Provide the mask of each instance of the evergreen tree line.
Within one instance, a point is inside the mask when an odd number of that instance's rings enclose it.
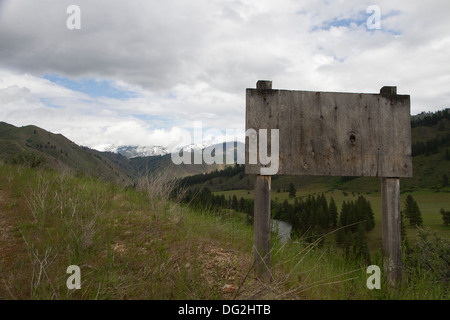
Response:
[[[367,241],[366,233],[374,229],[375,225],[374,214],[369,201],[360,195],[356,201],[344,201],[338,223],[336,235],[336,243],[343,249],[346,256],[352,255],[356,257],[364,260],[369,264],[371,259]]]
[[[336,226],[338,213],[334,199],[332,198],[329,205],[325,197],[323,194],[316,197],[314,196],[310,196],[304,199],[302,198],[295,198],[293,205],[286,200],[282,203],[272,201],[272,218],[288,222],[292,225],[292,232],[291,237],[296,238],[302,237],[313,241]]]
[[[193,176],[189,176],[184,178],[180,181],[180,184],[187,187],[192,186],[196,184],[204,183],[211,179],[215,178],[220,177],[230,178],[242,172],[243,177],[245,170],[245,166],[243,165],[237,164],[233,166],[226,166],[224,170],[220,170],[215,169],[215,170],[209,173],[205,174],[198,174]]]
[[[340,215],[335,201],[331,198],[329,204],[324,194],[317,196],[310,196],[305,199],[301,199],[295,198],[294,204],[290,204],[286,199],[283,203],[272,203],[272,218],[289,222],[292,226],[291,238],[304,238],[308,242],[314,242],[318,240],[319,245],[323,245],[324,241],[323,235],[329,232],[336,230],[336,242],[344,251],[347,256],[365,259],[369,264],[370,256],[366,233],[374,229],[375,223],[374,214],[370,202],[360,195],[355,201],[343,201]]]
[[[323,235],[338,228],[336,239],[337,244],[344,249],[345,253],[358,258],[362,257],[369,262],[370,258],[367,242],[366,233],[374,228],[375,224],[374,215],[369,201],[360,195],[355,201],[344,201],[340,215],[333,197],[328,202],[324,194],[316,196],[310,196],[306,198],[295,198],[293,205],[286,200],[282,203],[271,201],[272,218],[288,222],[292,225],[291,238],[296,239],[302,239],[310,243],[317,241],[319,245],[323,245],[324,241]],[[203,210],[205,208],[213,210],[229,209],[244,213],[249,224],[253,223],[254,207],[254,200],[242,198],[238,199],[236,195],[227,198],[223,195],[214,195],[208,187],[188,189],[181,202],[187,203],[194,208]]]
[[[435,112],[426,112],[428,113],[423,112],[417,117],[411,120],[411,127],[413,128],[419,126],[432,126],[437,125],[440,120],[445,119],[450,120],[450,115],[449,108],[443,110]]]
[[[423,154],[429,155],[430,154],[435,154],[439,152],[439,147],[449,145],[450,143],[450,133],[446,134],[448,135],[443,135],[439,137],[436,137],[425,142],[420,141],[413,144],[412,147],[412,156],[415,156]],[[450,160],[450,159],[447,159],[448,152],[447,150],[446,156],[446,160]]]

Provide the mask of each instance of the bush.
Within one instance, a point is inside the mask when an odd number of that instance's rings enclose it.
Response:
[[[40,166],[45,163],[46,159],[42,155],[38,155],[32,152],[24,151],[13,157],[10,161],[10,163],[16,165],[21,165],[32,168],[36,168]]]
[[[411,252],[406,261],[407,270],[413,273],[416,272],[427,273],[434,278],[436,282],[440,282],[444,283],[447,290],[450,283],[450,243],[449,239],[439,237],[436,233],[432,233],[429,228],[425,229],[419,228],[419,239],[412,248]]]
[[[443,219],[444,225],[448,226],[450,223],[450,211],[446,211],[442,208],[441,207],[440,214],[441,214]]]

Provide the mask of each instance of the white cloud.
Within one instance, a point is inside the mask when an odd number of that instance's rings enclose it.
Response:
[[[202,120],[205,127],[222,130],[243,128],[245,113],[245,88],[254,87],[258,79],[272,79],[274,88],[306,90],[359,92],[377,92],[383,85],[397,85],[399,93],[411,95],[413,113],[450,107],[449,75],[450,71],[449,2],[438,0],[419,2],[381,0],[376,3],[381,9],[381,30],[368,30],[363,22],[370,1],[351,0],[321,1],[258,1],[242,0],[152,1],[136,0],[132,1],[80,0],[75,2],[81,9],[81,30],[70,31],[66,27],[66,8],[74,2],[69,0],[53,1],[3,0],[0,10],[0,115],[3,120],[17,125],[36,124],[52,131],[63,133],[78,143],[93,146],[109,143],[122,144],[159,144],[167,146],[179,144],[175,134],[193,126],[193,121]],[[42,78],[46,74],[56,74],[72,79],[88,78],[109,80],[112,87],[137,93],[123,100],[104,97],[93,97],[63,87]]]
[[[236,109],[237,116],[232,114],[233,108],[228,106],[230,102],[236,105],[241,103],[233,96],[213,90],[203,83],[193,88],[178,86],[172,92],[173,98],[167,98],[167,94],[157,94],[144,90],[137,91],[137,96],[126,100],[120,100],[103,97],[91,98],[85,94],[68,89],[41,78],[13,73],[3,69],[0,73],[0,118],[18,126],[34,124],[56,133],[61,133],[80,144],[93,147],[105,144],[128,145],[161,145],[170,148],[191,143],[191,137],[186,135],[186,130],[193,128],[195,121],[203,121],[205,127],[226,128],[236,128],[243,127],[242,114]],[[230,113],[230,116],[218,117],[212,106],[219,106],[218,110],[225,110],[224,114]],[[123,88],[131,88],[130,86],[119,84]]]

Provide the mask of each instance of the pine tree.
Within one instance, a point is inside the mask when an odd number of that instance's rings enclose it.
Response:
[[[374,214],[372,209],[371,206],[370,201],[366,200],[363,196],[359,196],[356,203],[356,208],[358,217],[358,221],[365,221],[365,225],[366,231],[368,231],[372,230],[375,226]]]
[[[343,249],[344,248],[345,257],[349,257],[350,253],[350,248],[352,243],[353,237],[352,233],[350,232],[345,232],[344,235]]]
[[[232,209],[234,210],[238,210],[238,201],[236,195],[233,195],[232,200]]]
[[[291,184],[290,182],[289,187],[289,198],[294,198],[296,195],[296,190],[292,182]]]
[[[318,226],[322,228],[326,228],[327,222],[326,214],[325,213],[322,207],[318,207],[316,211],[314,213],[314,217],[315,215]]]
[[[366,235],[366,230],[364,225],[362,224],[358,224],[357,232],[355,233],[353,241],[353,252],[356,258],[358,258],[362,259],[369,264],[370,264],[370,255],[367,242]]]
[[[342,227],[341,229],[342,225],[341,226],[340,222],[338,222],[337,227],[338,229],[336,233],[336,243],[339,245],[343,245],[345,240],[345,231]]]
[[[355,233],[357,230],[358,226],[357,222],[361,221],[362,220],[360,216],[358,214],[357,206],[353,201],[349,201],[349,206],[347,222],[348,225],[352,225],[350,227],[351,232]]]
[[[446,211],[442,208],[441,207],[440,214],[441,214],[443,219],[444,225],[448,226],[450,223],[450,211]]]
[[[336,204],[333,198],[331,198],[330,203],[328,210],[330,218],[331,223],[333,227],[336,227],[337,225],[338,212]]]
[[[348,221],[348,213],[349,207],[346,201],[344,201],[342,205],[340,216],[340,225],[343,227],[347,226],[349,224]]]
[[[443,176],[443,186],[448,186],[449,184],[448,176],[445,174]]]
[[[239,203],[239,211],[241,212],[245,212],[246,206],[245,199],[242,197],[241,196]]]
[[[412,196],[410,195],[408,195],[405,201],[405,207],[404,214],[406,219],[410,220],[411,216],[411,209],[413,205],[414,204],[412,204],[414,200]]]
[[[420,210],[417,203],[413,198],[411,194],[409,194],[406,199],[405,202],[405,208],[404,213],[405,211],[405,216],[409,221],[411,226],[420,226],[424,223],[423,222]]]
[[[421,226],[423,225],[423,221],[420,210],[416,201],[414,199],[413,206],[413,214],[411,219],[410,220],[410,224],[413,225],[417,226]]]
[[[325,195],[323,193],[317,198],[318,204],[318,208],[321,208],[323,212],[323,215],[320,223],[322,228],[326,230],[332,224],[331,222],[328,205]]]
[[[317,245],[322,248],[325,242],[325,238],[322,236],[324,235],[323,230],[320,226],[316,226],[312,233],[311,240],[310,238],[311,243],[312,243],[317,241]]]

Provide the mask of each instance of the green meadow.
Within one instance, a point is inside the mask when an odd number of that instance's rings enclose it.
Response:
[[[444,226],[440,209],[450,210],[450,191],[438,192],[431,190],[419,190],[417,191],[401,193],[400,199],[401,203],[401,210],[403,210],[406,198],[408,194],[412,195],[418,204],[423,218],[423,226],[428,227],[439,235],[448,238],[450,237],[450,226]],[[335,201],[339,211],[344,201],[356,200],[359,195],[363,195],[366,199],[370,201],[375,217],[376,224],[374,230],[368,233],[371,251],[381,247],[381,196],[380,192],[366,193],[361,193],[348,191],[334,190],[331,191],[321,185],[312,185],[305,188],[297,189],[296,197],[299,198],[311,196],[316,196],[323,193],[326,196],[328,203],[332,197]],[[223,194],[226,198],[235,196],[239,199],[242,197],[248,199],[253,199],[254,195],[253,190],[231,190],[229,191],[219,191],[214,193],[218,196]],[[294,198],[289,198],[289,193],[272,189],[271,192],[271,199],[280,203],[286,200],[294,204]],[[408,239],[415,240],[418,233],[417,228],[409,226],[405,221]]]

